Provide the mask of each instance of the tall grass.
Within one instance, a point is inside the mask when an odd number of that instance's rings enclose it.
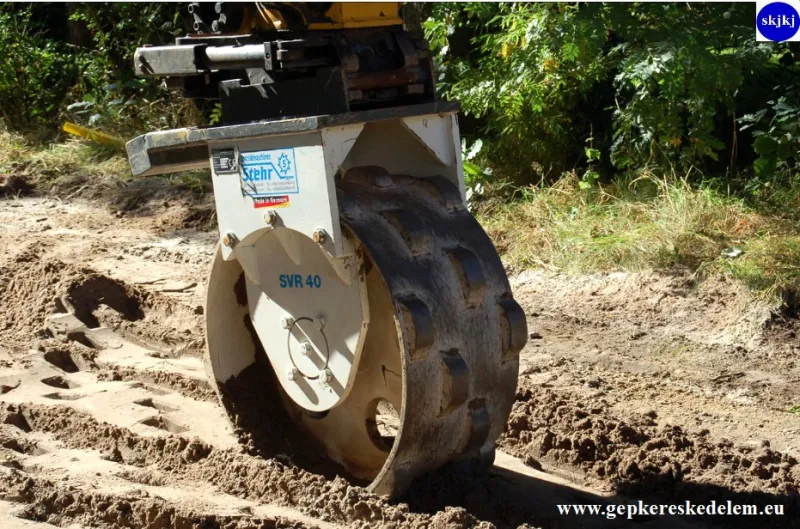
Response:
[[[479,219],[495,241],[507,265],[514,270],[535,267],[566,272],[667,270],[701,274],[721,273],[742,280],[764,295],[775,296],[800,285],[800,230],[792,221],[764,213],[744,200],[706,187],[691,186],[686,180],[673,178],[665,179],[648,174],[634,180],[582,191],[575,175],[567,175],[551,187],[517,189],[518,200],[507,202],[489,200],[478,207]]]
[[[126,158],[119,152],[97,144],[76,140],[42,145],[35,141],[27,141],[20,134],[0,131],[0,173],[24,178],[33,186],[44,192],[74,187],[93,180],[123,179],[131,174]]]

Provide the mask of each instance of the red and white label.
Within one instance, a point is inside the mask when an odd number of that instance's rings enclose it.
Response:
[[[253,197],[254,204],[254,208],[285,208],[290,206],[290,198],[288,195],[281,196]]]

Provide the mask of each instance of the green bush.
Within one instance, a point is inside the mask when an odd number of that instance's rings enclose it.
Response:
[[[767,107],[756,113],[743,116],[740,120],[743,131],[751,126],[755,128],[753,134],[755,138],[753,146],[755,151],[760,157],[753,162],[756,176],[772,179],[778,171],[794,173],[798,166],[798,153],[800,153],[800,86],[791,85],[777,88],[783,94],[767,102]]]
[[[92,38],[92,48],[84,50],[85,62],[75,91],[79,99],[70,103],[66,108],[67,115],[74,120],[109,131],[121,133],[179,126],[192,119],[186,115],[190,107],[182,102],[179,94],[174,94],[163,88],[159,80],[138,78],[134,76],[133,57],[136,48],[145,44],[163,45],[171,43],[183,30],[180,24],[179,14],[182,4],[159,3],[123,3],[101,4],[75,4],[69,17],[71,21],[85,26]]]
[[[0,10],[0,55],[3,59],[0,63],[0,116],[4,124],[11,130],[24,130],[51,123],[60,110],[60,105],[78,76],[80,61],[67,44],[49,39],[45,32],[36,27],[31,7],[5,7]]]
[[[0,53],[9,60],[0,63],[0,118],[7,129],[26,131],[43,128],[57,131],[64,119],[125,136],[146,130],[174,127],[199,122],[196,108],[162,87],[159,80],[135,78],[132,55],[137,47],[146,44],[167,44],[182,32],[179,15],[182,5],[162,3],[123,3],[101,4],[76,3],[72,4],[0,4]],[[77,39],[70,32],[77,28],[85,38]]]
[[[738,137],[736,117],[766,109],[766,101],[780,98],[780,88],[763,90],[798,77],[797,54],[786,44],[756,43],[751,4],[690,3],[641,3],[599,4],[506,3],[494,4],[436,4],[424,26],[438,61],[437,72],[440,89],[447,98],[460,100],[468,119],[463,131],[484,141],[480,162],[496,169],[495,175],[521,184],[556,179],[565,171],[579,168],[587,185],[621,170],[659,168],[680,172],[733,173],[749,164],[751,156],[749,131]]]

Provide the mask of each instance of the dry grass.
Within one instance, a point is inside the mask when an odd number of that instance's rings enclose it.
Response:
[[[514,270],[535,267],[570,272],[609,271],[683,270],[699,274],[723,273],[744,281],[764,296],[778,296],[784,291],[800,287],[800,230],[793,222],[759,212],[739,199],[723,195],[710,189],[696,188],[681,180],[668,181],[647,175],[625,185],[617,185],[585,191],[580,190],[575,176],[567,176],[551,187],[520,190],[521,199],[510,203],[489,200],[479,208],[479,219],[495,241],[507,265]]]
[[[113,188],[125,185],[132,177],[126,154],[119,150],[101,145],[93,142],[71,137],[62,142],[43,144],[33,141],[28,141],[18,134],[0,131],[0,177],[22,179],[32,188],[36,188],[39,193],[73,193],[80,189],[89,188],[96,191],[103,188]],[[207,171],[193,171],[184,173],[163,176],[170,182],[194,191],[204,192],[210,189],[210,181]]]
[[[71,138],[65,142],[42,145],[25,140],[21,135],[0,131],[0,174],[23,178],[32,186],[43,192],[73,189],[92,181],[96,182],[109,180],[118,181],[130,177],[130,170],[123,154],[105,147]]]

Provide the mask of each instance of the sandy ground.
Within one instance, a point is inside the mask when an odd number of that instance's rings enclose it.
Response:
[[[213,216],[207,203],[168,198],[119,205],[43,198],[0,199],[0,528],[145,528],[149,529],[307,527],[770,527],[799,527],[800,415],[787,410],[799,404],[800,361],[796,314],[758,303],[742,287],[717,278],[697,284],[690,278],[641,274],[603,274],[572,277],[529,271],[511,278],[516,297],[528,314],[531,338],[522,355],[517,399],[493,469],[486,476],[465,476],[448,469],[423,477],[403,499],[390,502],[351,485],[341,477],[323,476],[296,463],[290,454],[257,455],[241,444],[205,379],[202,363],[202,302],[206,270],[214,249]],[[605,504],[640,500],[650,503],[726,501],[784,505],[786,514],[777,518],[639,517],[632,521],[585,516],[559,517],[556,503]]]

